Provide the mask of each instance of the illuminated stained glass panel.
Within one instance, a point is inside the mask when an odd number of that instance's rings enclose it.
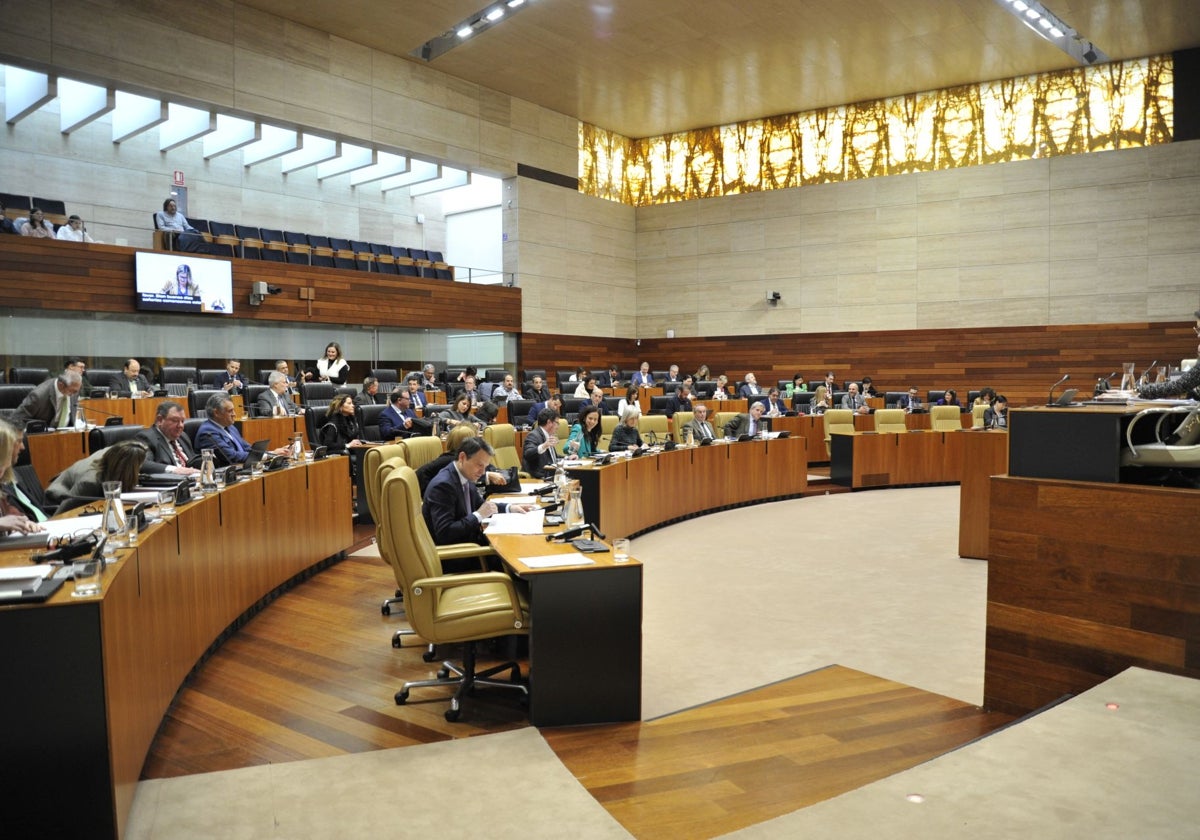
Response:
[[[637,206],[898,174],[1151,145],[1171,142],[1173,119],[1173,63],[1168,55],[921,93],[650,138],[630,139],[584,123],[579,126],[579,189],[586,194]]]

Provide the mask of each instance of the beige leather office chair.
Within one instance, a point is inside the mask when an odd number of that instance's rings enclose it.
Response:
[[[520,477],[529,478],[528,473],[524,471],[519,454],[516,449],[515,427],[510,424],[495,424],[485,427],[482,438],[493,448],[495,454],[492,462],[498,467],[505,469],[512,467],[518,467]]]
[[[614,431],[620,419],[614,414],[601,415],[601,434],[610,438]]]
[[[726,425],[737,417],[738,412],[726,412],[716,412],[713,416],[711,422],[714,430],[714,434],[719,438],[724,436],[724,430]]]
[[[655,441],[662,443],[669,439],[670,433],[668,419],[665,415],[654,415],[642,414],[639,419],[638,424],[639,432],[645,442]]]
[[[879,409],[873,415],[874,419],[875,431],[881,433],[907,433],[907,428],[905,422],[905,412],[901,409]]]
[[[974,405],[972,408],[972,429],[980,429],[984,428],[984,416],[988,406],[984,405]]]
[[[383,484],[383,508],[389,552],[397,558],[401,576],[406,584],[406,608],[409,619],[418,634],[433,644],[460,643],[464,645],[462,666],[444,661],[435,679],[406,682],[394,697],[397,704],[405,704],[412,688],[443,685],[456,688],[445,715],[447,721],[458,721],[463,697],[479,686],[509,688],[528,694],[516,662],[508,662],[477,672],[475,642],[497,637],[528,633],[528,613],[511,577],[499,571],[454,575],[443,574],[439,556],[420,511],[419,484],[411,467],[401,466],[395,469]],[[491,679],[504,671],[510,672],[509,680]],[[487,547],[475,546],[480,554],[492,553]]]
[[[694,418],[694,412],[688,411],[677,411],[671,420],[672,424],[672,438],[675,442],[680,444],[684,443],[684,439],[683,430],[691,423]]]
[[[851,434],[855,432],[854,421],[854,411],[850,409],[829,409],[823,416],[824,427],[827,456],[831,457],[832,452],[831,439],[832,434]]]
[[[1200,409],[1188,406],[1152,407],[1141,411],[1130,421],[1126,434],[1127,447],[1122,454],[1122,466],[1149,466],[1173,469],[1177,468],[1200,469]],[[1133,431],[1140,421],[1153,415],[1158,418],[1154,428],[1155,442],[1134,445]]]
[[[364,454],[362,463],[364,488],[366,494],[369,513],[377,528],[376,540],[379,541],[379,531],[383,526],[381,521],[380,506],[381,488],[383,477],[381,469],[384,463],[398,458],[402,464],[405,453],[402,444],[389,444],[381,446],[367,448]],[[398,587],[394,597],[385,599],[381,605],[381,613],[385,616],[390,615],[392,605],[402,602],[402,592]]]
[[[953,406],[935,406],[931,407],[931,431],[940,432],[956,431],[962,429],[960,408]]]
[[[418,436],[406,439],[401,443],[405,448],[405,458],[407,465],[415,470],[435,459],[443,453],[444,447],[440,438],[435,436]]]

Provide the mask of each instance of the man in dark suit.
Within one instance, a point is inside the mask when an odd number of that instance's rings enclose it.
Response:
[[[611,413],[604,401],[604,392],[598,387],[593,389],[590,399],[591,404],[596,407],[601,416]],[[585,406],[581,403],[581,410]]]
[[[140,364],[137,359],[130,358],[124,363],[122,372],[113,376],[109,383],[110,393],[112,397],[151,396],[152,390],[149,381],[141,372]]]
[[[363,385],[362,389],[354,398],[354,403],[361,407],[377,404],[376,399],[379,389],[379,382],[377,378],[368,375],[363,381]]]
[[[712,439],[716,436],[712,426],[707,419],[708,408],[703,404],[698,404],[693,409],[694,415],[693,420],[684,428],[691,431],[695,442],[698,443],[705,439]]]
[[[596,377],[597,383],[601,388],[619,388],[621,385],[620,369],[614,364],[609,366],[608,370],[598,373]]]
[[[738,395],[743,398],[748,398],[759,395],[763,392],[757,383],[755,373],[748,372],[743,383],[739,388]]]
[[[916,387],[910,387],[907,394],[900,397],[897,401],[897,407],[904,409],[909,412],[922,410],[924,407],[920,398]]]
[[[421,512],[436,545],[444,545],[469,542],[486,544],[482,529],[482,521],[498,512],[524,513],[532,509],[532,505],[515,505],[505,506],[492,501],[484,501],[476,485],[487,470],[495,451],[482,438],[468,437],[462,443],[454,461],[444,467],[430,482],[425,493]]]
[[[670,398],[667,405],[665,414],[669,418],[673,418],[677,411],[694,411],[690,387],[685,384],[679,387]]]
[[[556,435],[559,417],[558,410],[546,406],[536,416],[536,428],[526,436],[523,448],[523,461],[526,470],[531,476],[540,477],[546,467],[553,465],[557,459],[556,447],[558,443]]]
[[[766,424],[761,420],[764,412],[764,405],[760,402],[756,402],[750,408],[748,412],[739,414],[725,425],[724,431],[727,437],[739,438],[743,435],[749,435],[754,436],[761,432],[766,430]]]
[[[550,398],[550,392],[546,386],[543,377],[539,376],[534,376],[531,381],[528,391],[528,399],[538,402],[547,402]]]
[[[49,379],[36,386],[23,400],[12,416],[11,423],[22,431],[30,420],[38,420],[46,423],[47,428],[74,428],[80,418],[78,408],[78,396],[83,383],[79,373],[71,370],[65,370],[55,378]]]
[[[528,425],[531,426],[539,425],[538,418],[541,412],[546,409],[553,409],[557,415],[562,409],[562,400],[560,394],[556,393],[550,396],[545,402],[539,402],[532,405],[527,417]]]
[[[255,403],[256,414],[261,417],[276,416],[289,416],[302,413],[288,394],[288,377],[280,371],[273,371],[268,377],[268,390],[260,394]]]
[[[380,415],[378,423],[381,437],[385,440],[431,434],[432,423],[417,416],[411,405],[409,391],[396,388],[391,393],[389,406]]]
[[[677,383],[681,382],[679,375],[679,367],[675,364],[669,365],[669,367],[666,379],[665,378],[664,383]]]
[[[223,390],[231,396],[240,394],[244,395],[248,386],[245,376],[240,372],[241,364],[240,360],[227,358],[225,370],[217,374],[214,380],[213,388]]]
[[[410,375],[406,381],[406,385],[410,403],[410,407],[416,410],[423,410],[428,403],[426,394],[422,387],[422,381],[419,375]]]
[[[196,432],[195,445],[196,450],[211,449],[222,456],[226,464],[243,464],[251,449],[234,425],[234,405],[230,397],[221,391],[210,396],[205,406],[207,418]]]
[[[772,387],[768,393],[768,399],[766,403],[766,415],[770,417],[777,417],[784,416],[788,411],[787,405],[780,397],[778,388]]]
[[[135,436],[148,446],[148,454],[142,468],[144,472],[151,474],[163,472],[182,475],[196,474],[199,470],[186,466],[195,453],[191,443],[183,433],[186,417],[185,411],[181,405],[172,401],[164,401],[157,406],[154,424]]]

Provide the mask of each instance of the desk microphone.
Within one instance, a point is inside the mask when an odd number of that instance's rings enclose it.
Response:
[[[1116,370],[1107,376],[1098,378],[1094,391],[1094,396],[1111,390],[1111,379],[1118,374]]]
[[[593,538],[601,540],[605,539],[605,534],[599,531],[597,527],[590,523],[583,523],[565,529],[558,532],[546,535],[546,541],[561,540],[565,541],[573,539],[579,536],[586,530],[590,532]]]
[[[80,400],[77,405],[79,411],[87,410],[103,416],[106,418],[104,425],[123,425],[123,415],[117,414],[100,409],[91,405],[85,404],[85,400]]]
[[[1055,389],[1070,379],[1070,373],[1066,374],[1050,388],[1047,405],[1050,406],[1056,405],[1053,396]]]

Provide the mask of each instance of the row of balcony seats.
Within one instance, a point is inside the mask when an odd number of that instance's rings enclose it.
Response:
[[[45,219],[53,225],[55,231],[67,222],[67,217],[65,201],[47,199],[29,196],[0,193],[0,201],[3,205],[5,210],[4,215],[11,219],[18,230],[27,220],[33,208],[40,208],[43,212]]]
[[[387,274],[453,280],[453,268],[445,263],[442,252],[265,228],[201,219],[188,220],[203,236],[216,255],[352,270],[370,271]],[[167,232],[156,230],[156,247],[172,250],[173,238]]]

